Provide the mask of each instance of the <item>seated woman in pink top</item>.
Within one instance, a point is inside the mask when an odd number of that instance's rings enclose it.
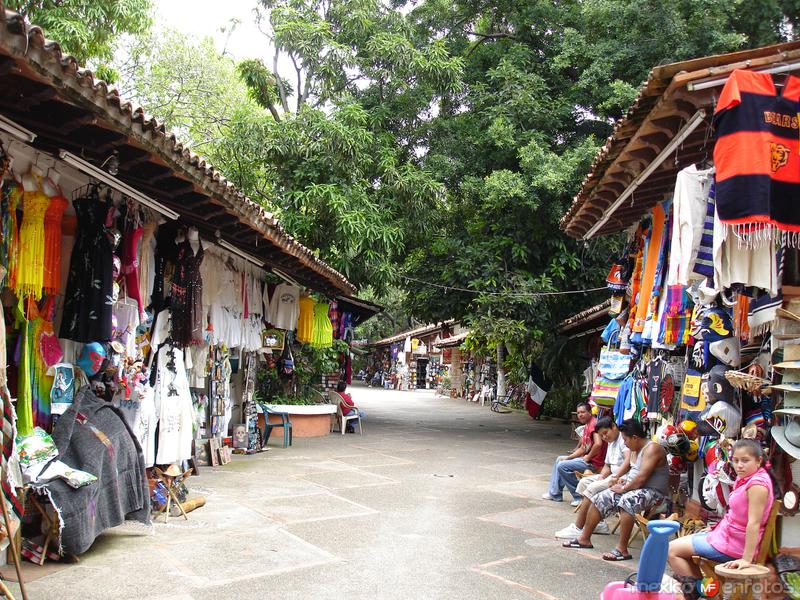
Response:
[[[774,498],[774,486],[772,476],[765,465],[764,453],[759,443],[754,440],[744,439],[736,442],[733,447],[732,462],[737,475],[733,490],[730,495],[727,512],[715,528],[673,540],[669,546],[669,563],[677,579],[683,583],[695,582],[702,577],[700,570],[692,561],[692,556],[696,555],[721,563],[730,568],[742,568],[751,565],[757,556]]]

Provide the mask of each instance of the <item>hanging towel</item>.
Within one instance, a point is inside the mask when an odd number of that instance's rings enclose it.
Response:
[[[712,182],[709,189],[706,201],[706,212],[699,246],[698,246],[696,258],[693,268],[693,272],[699,275],[699,279],[706,278],[710,287],[714,285],[713,239],[714,229],[715,201],[715,184]]]

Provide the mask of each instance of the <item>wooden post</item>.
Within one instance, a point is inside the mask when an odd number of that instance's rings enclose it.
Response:
[[[5,525],[9,538],[11,552],[18,580],[19,585],[23,600],[28,600],[20,565],[20,558],[18,552],[11,535],[10,521],[4,495],[1,491],[0,493],[0,507],[2,508],[2,512]]]

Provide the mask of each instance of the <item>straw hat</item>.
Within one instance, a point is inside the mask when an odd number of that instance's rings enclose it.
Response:
[[[776,309],[776,317],[792,320],[800,323],[800,298],[792,298],[787,301],[785,301],[783,307]]]

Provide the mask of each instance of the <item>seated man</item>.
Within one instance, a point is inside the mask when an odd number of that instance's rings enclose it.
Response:
[[[578,537],[562,545],[567,548],[592,548],[591,536],[600,521],[615,511],[620,511],[620,536],[616,549],[601,556],[606,561],[619,561],[633,559],[628,550],[628,544],[635,522],[634,518],[636,514],[650,511],[664,501],[669,493],[669,472],[666,451],[659,443],[649,440],[640,422],[634,419],[626,419],[619,428],[626,445],[632,454],[636,455],[625,483],[618,483],[594,497],[581,533]]]
[[[548,492],[542,495],[542,499],[563,502],[563,488],[566,487],[570,492],[574,500],[572,505],[577,506],[580,502],[580,497],[576,491],[578,480],[575,471],[582,472],[588,470],[598,472],[603,467],[606,450],[606,445],[595,430],[597,420],[592,416],[590,404],[582,401],[576,408],[578,421],[584,426],[582,434],[578,444],[571,454],[557,458],[552,471]]]
[[[616,484],[628,471],[630,467],[630,453],[626,446],[618,428],[611,417],[604,417],[596,421],[596,429],[602,440],[607,443],[605,463],[600,473],[595,475],[584,477],[578,482],[577,491],[583,498],[577,512],[576,521],[555,534],[556,538],[570,540],[578,537],[581,533],[586,521],[586,516],[592,504],[591,499],[601,492]],[[608,526],[605,521],[601,521],[595,529],[595,533],[602,534],[610,533]]]

